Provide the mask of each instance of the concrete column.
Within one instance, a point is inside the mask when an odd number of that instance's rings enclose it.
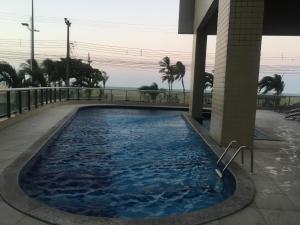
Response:
[[[203,78],[205,73],[206,55],[207,40],[207,36],[206,32],[204,32],[198,31],[195,35],[194,33],[193,50],[192,68],[191,75],[192,73],[191,82],[191,89],[190,104],[190,108],[189,112],[192,117],[198,120],[202,119],[203,98],[204,90],[203,92],[204,84],[204,80]]]
[[[212,105],[212,117],[210,131],[212,137],[221,145],[227,145],[233,138],[239,141],[243,144],[252,147],[254,136],[256,107],[257,87],[259,71],[264,8],[264,0],[220,0],[219,4],[216,53],[215,70],[215,74]]]

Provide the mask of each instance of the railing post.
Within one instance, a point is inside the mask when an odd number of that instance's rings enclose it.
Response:
[[[27,92],[27,108],[29,112],[31,109],[31,92],[29,89]]]
[[[54,101],[56,104],[57,98],[57,93],[55,92],[57,92],[55,87],[54,92]]]
[[[18,103],[19,109],[19,113],[22,114],[22,91],[18,91],[18,97],[19,105]]]
[[[128,92],[129,91],[125,90],[125,101],[129,101],[127,99]]]
[[[34,100],[35,108],[38,108],[38,91],[36,88],[34,91]]]
[[[52,88],[50,88],[49,91],[50,103],[52,103]]]
[[[6,102],[7,108],[7,113],[6,113],[8,118],[12,117],[11,116],[11,104],[10,91],[8,91],[6,92],[7,98]]]
[[[80,91],[78,87],[77,89],[77,99],[79,102],[80,98]]]
[[[40,89],[41,95],[41,101],[40,99],[41,103],[40,101],[42,107],[44,104],[44,96],[43,89]]]
[[[113,101],[113,92],[111,88],[110,93],[110,100],[112,104]]]

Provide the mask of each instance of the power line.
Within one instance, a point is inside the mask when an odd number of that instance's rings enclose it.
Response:
[[[124,67],[138,69],[145,69],[153,71],[157,71],[160,67],[156,64],[149,64],[141,62],[137,62],[117,60],[98,58],[93,59],[95,65],[100,66],[109,66]],[[296,70],[261,70],[261,74],[273,73],[284,73],[284,75],[290,76],[295,75],[299,75],[300,73],[300,69]],[[26,56],[16,55],[10,56],[12,55],[6,55],[6,59],[7,58],[22,60],[26,60],[27,58]],[[44,56],[42,55],[38,55],[40,59],[44,59],[49,58],[49,55]],[[213,66],[214,65],[211,64],[207,65],[207,70],[213,67]],[[0,58],[2,58],[1,55],[0,53]]]
[[[187,70],[190,70],[191,52],[150,49],[145,49],[128,47],[99,43],[93,43],[73,41],[75,47],[76,53],[73,54],[72,58],[86,58],[87,52],[93,52],[93,57],[94,65],[110,66],[146,69],[153,71],[158,70],[158,62],[164,56],[168,55],[172,58],[178,58],[186,64]],[[0,44],[1,50],[0,55],[1,59],[22,60],[27,60],[27,51],[26,49],[29,45],[29,41],[20,39],[0,39]],[[51,58],[56,59],[64,58],[65,44],[65,40],[36,40],[36,48],[39,50],[37,55],[39,59]],[[282,73],[288,76],[296,75],[300,75],[300,66],[296,65],[262,64],[260,68],[260,73]],[[294,62],[300,59],[299,55],[293,57],[284,55],[284,57],[270,56],[261,57],[262,60],[276,60],[276,62],[285,60],[285,62],[292,60]],[[207,63],[207,71],[214,69],[214,63]],[[214,57],[215,53],[207,53],[208,57]],[[48,53],[50,48],[52,53]]]
[[[74,18],[71,18],[72,20],[77,22],[92,23],[101,23],[114,24],[118,24],[134,26],[143,26],[162,27],[170,27],[178,29],[176,24],[151,24],[131,23],[115,21],[99,20],[90,20]],[[26,18],[24,17],[28,17],[28,15],[24,14],[19,14],[7,12],[0,12],[0,16],[4,15],[5,16],[12,16],[12,18],[21,17]],[[54,20],[59,23],[60,23],[62,18],[58,17],[41,16],[37,16],[37,18],[43,20],[50,19]]]
[[[91,50],[100,52],[109,52],[118,54],[123,53],[127,55],[132,54],[140,56],[141,48],[135,48],[120,46],[111,45],[105,44],[89,43],[85,42],[73,41],[75,47],[79,50]],[[185,57],[189,59],[191,58],[192,53],[188,52],[168,50],[159,50],[142,48],[142,56],[157,56],[161,57],[164,55],[172,55],[180,57]],[[64,48],[65,46],[64,41],[58,40],[37,40],[36,42],[39,46],[37,47],[44,48]],[[15,44],[15,46],[25,46],[29,43],[27,40],[15,39],[0,39],[0,46],[5,45],[11,45]],[[279,56],[262,56],[261,59],[264,60],[270,60],[293,61],[300,60],[300,56],[283,56],[285,57]],[[210,57],[214,57],[215,53],[208,53],[207,55]]]
[[[107,29],[114,29],[118,28],[118,29],[123,27],[130,30],[133,30],[141,32],[155,32],[164,33],[175,34],[177,30],[177,26],[175,25],[161,24],[148,24],[128,23],[116,21],[94,20],[86,20],[74,18],[70,19],[73,20],[76,25],[81,26],[96,28]],[[24,19],[28,17],[25,15],[6,13],[0,12],[0,20],[13,21],[19,22]],[[62,18],[54,17],[50,17],[40,16],[35,19],[37,19],[37,23],[61,23]]]

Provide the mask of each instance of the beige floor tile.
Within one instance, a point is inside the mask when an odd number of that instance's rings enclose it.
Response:
[[[25,216],[7,205],[6,203],[2,202],[0,204],[0,225],[15,225],[20,219],[24,217]]]
[[[287,211],[269,210],[261,210],[262,213],[269,225],[299,225],[300,223],[300,214],[299,212],[291,211]]]
[[[220,225],[267,225],[267,224],[264,218],[259,212],[256,208],[247,208],[235,214],[222,219],[221,221],[220,219]]]
[[[16,225],[47,225],[47,223],[42,222],[38,220],[34,219],[30,217],[26,216],[27,217],[22,218],[20,221],[15,224]]]

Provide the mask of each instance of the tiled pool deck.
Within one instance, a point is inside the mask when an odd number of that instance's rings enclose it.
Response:
[[[300,128],[299,122],[285,120],[283,115],[269,111],[257,111],[257,127],[265,133],[279,137],[282,141],[264,141],[260,140],[255,142],[255,172],[252,176],[257,188],[257,192],[254,202],[247,208],[233,215],[227,217],[221,220],[209,223],[211,225],[278,225],[295,225],[300,224]],[[78,105],[67,104],[63,105],[58,105],[50,107],[22,120],[15,124],[1,129],[1,122],[0,125],[0,173],[22,153],[41,137],[52,127],[59,121],[75,109]],[[10,207],[0,199],[0,225],[32,225],[45,224],[22,214]]]

